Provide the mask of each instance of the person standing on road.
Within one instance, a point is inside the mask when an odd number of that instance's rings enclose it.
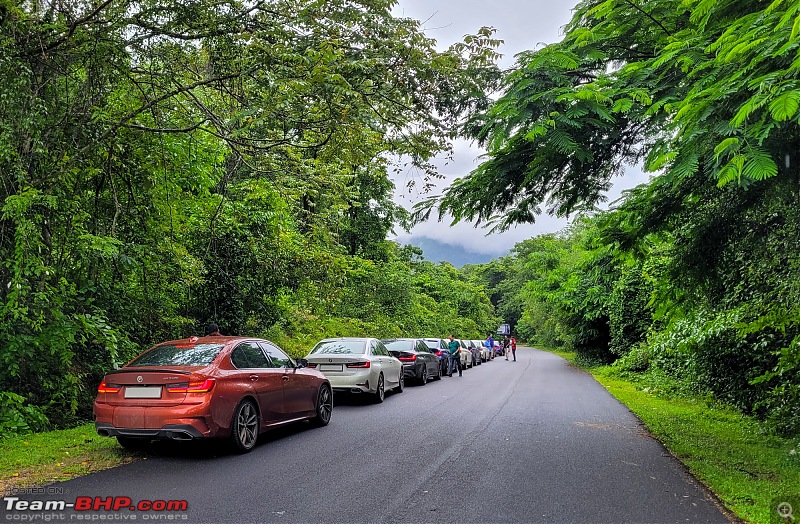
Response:
[[[449,369],[448,376],[452,377],[453,373],[453,369],[456,364],[458,366],[458,370],[459,376],[462,376],[462,369],[461,362],[459,354],[461,350],[459,342],[455,340],[453,335],[450,335],[448,344],[449,356]]]
[[[508,336],[509,335],[505,335],[503,340],[502,343],[503,352],[505,356],[505,360],[509,361],[510,340]]]
[[[510,341],[510,345],[513,356],[513,360],[516,361],[516,341],[514,337],[511,337]]]
[[[492,359],[496,356],[495,351],[495,341],[493,336],[491,332],[487,338],[488,346],[489,344],[490,355]]]

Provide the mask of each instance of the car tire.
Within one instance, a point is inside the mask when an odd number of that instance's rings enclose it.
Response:
[[[116,438],[120,446],[129,451],[136,452],[146,450],[150,443],[150,440],[142,438],[129,437],[123,436],[117,436]]]
[[[422,370],[422,372],[419,380],[421,385],[426,385],[428,381],[428,376],[427,365],[423,365]]]
[[[383,403],[385,396],[385,390],[384,377],[382,373],[379,376],[377,385],[375,393],[373,399],[375,403]]]
[[[440,368],[437,364],[437,373],[435,377],[434,377],[436,381],[441,380],[442,376],[442,372],[441,367]]]
[[[259,419],[257,407],[252,400],[244,399],[239,403],[234,411],[231,427],[231,442],[236,452],[241,453],[246,453],[250,451],[254,448],[258,438],[259,430]]]
[[[404,389],[405,375],[404,371],[402,368],[400,371],[398,382],[398,386],[394,390],[398,393],[402,393]]]
[[[327,384],[323,384],[319,389],[316,410],[316,416],[311,421],[315,427],[323,427],[328,425],[332,414],[333,404],[333,395],[331,389]]]

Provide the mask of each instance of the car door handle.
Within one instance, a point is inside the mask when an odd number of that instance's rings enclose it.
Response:
[[[283,381],[287,381],[289,380],[289,376],[287,375],[283,375],[282,378]]]
[[[249,377],[251,381],[257,381],[259,377],[255,374],[250,374]]]

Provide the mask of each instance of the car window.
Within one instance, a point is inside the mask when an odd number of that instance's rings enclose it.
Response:
[[[237,346],[233,351],[231,355],[231,361],[234,366],[239,369],[266,368],[271,367],[270,363],[266,356],[257,343],[253,342],[245,342]]]
[[[260,344],[269,357],[272,363],[272,367],[281,368],[292,368],[296,367],[294,361],[279,348],[271,343],[265,342],[261,342]]]
[[[413,340],[387,340],[389,341],[383,342],[383,346],[390,351],[407,351],[413,349],[419,349]]]
[[[388,350],[385,346],[384,344],[379,341],[375,341],[375,348],[376,354],[383,356],[391,356]]]
[[[431,352],[425,343],[421,342],[418,341],[417,346],[417,351],[425,353],[431,353]]]
[[[166,366],[170,365],[193,366],[202,366],[211,364],[224,347],[224,344],[195,344],[189,343],[183,344],[179,343],[177,344],[165,344],[157,346],[136,358],[128,365],[133,366]]]
[[[349,340],[345,341],[339,340],[329,340],[319,342],[312,350],[309,354],[347,354],[360,355],[364,354],[367,346],[364,341],[355,341]]]

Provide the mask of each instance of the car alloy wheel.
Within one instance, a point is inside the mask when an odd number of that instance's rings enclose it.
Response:
[[[437,366],[437,373],[435,379],[437,380],[441,380],[442,376],[442,372],[441,367]]]
[[[328,425],[331,418],[333,406],[333,398],[331,390],[329,386],[324,383],[320,388],[318,395],[317,407],[316,410],[316,415],[312,421],[316,426],[321,427]]]
[[[423,365],[422,373],[420,379],[421,384],[423,385],[427,384],[428,380],[428,378],[427,365]]]
[[[404,373],[403,369],[401,369],[399,374],[398,385],[396,389],[397,392],[399,393],[403,392],[404,388],[404,377],[405,373]]]
[[[235,449],[242,454],[251,451],[255,445],[258,437],[259,421],[256,407],[251,400],[244,399],[237,407],[234,413],[231,436]]]
[[[384,378],[382,372],[379,376],[376,390],[375,394],[374,399],[376,403],[381,403],[384,401],[385,395]]]

